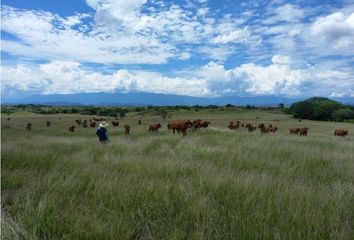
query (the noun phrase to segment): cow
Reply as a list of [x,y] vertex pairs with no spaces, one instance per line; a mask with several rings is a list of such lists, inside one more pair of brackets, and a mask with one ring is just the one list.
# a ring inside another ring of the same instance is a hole
[[88,128],[88,121],[86,120],[84,120],[82,124],[83,128]]
[[291,128],[289,132],[289,134],[298,134],[300,130],[300,128]]
[[140,119],[138,121],[138,125],[142,125],[140,124],[142,123]]
[[266,126],[262,123],[261,122],[258,126],[259,129],[261,129],[265,127]]
[[125,125],[124,127],[125,131],[125,135],[129,135],[130,131],[130,126],[129,125]]
[[11,118],[7,118],[8,122],[10,119]]
[[252,132],[257,129],[257,127],[253,127],[252,124],[247,124],[248,127],[247,128],[249,132]]
[[32,123],[27,123],[26,128],[27,131],[31,131],[32,129]]
[[240,126],[240,122],[236,122],[236,124],[232,121],[230,121],[228,127],[230,129],[238,129]]
[[106,118],[102,118],[101,116],[100,121],[106,121]]
[[309,128],[305,127],[306,128],[301,128],[299,131],[300,136],[307,136],[307,135]]
[[68,127],[69,132],[74,132],[75,130],[75,126],[73,125]]
[[187,129],[193,126],[193,123],[189,120],[179,120],[177,121],[171,122],[167,125],[168,129],[172,129],[173,131],[173,133],[174,135],[176,130],[178,133],[182,132],[182,135],[185,136],[186,136],[186,133]]
[[348,136],[348,130],[344,130],[336,129],[334,132],[334,136],[338,136],[345,137],[347,134]]
[[95,128],[96,126],[96,122],[92,121],[91,123],[90,121],[90,127]]
[[51,126],[51,122],[50,121],[46,121],[46,126],[49,127]]
[[93,121],[97,122],[102,121],[98,118],[92,118]]
[[273,127],[269,129],[270,132],[274,133],[279,129],[277,127]]
[[113,126],[119,126],[119,121],[113,121],[111,122]]
[[75,122],[79,125],[83,124],[82,123],[82,120],[80,119],[76,119]]
[[201,121],[199,124],[199,128],[207,128],[208,126],[208,125],[212,124],[208,121]]
[[149,132],[158,132],[158,129],[161,128],[161,124],[159,123],[157,124],[150,124],[149,127]]
[[264,124],[260,127],[261,134],[269,133],[270,132],[270,128],[269,127],[265,127]]

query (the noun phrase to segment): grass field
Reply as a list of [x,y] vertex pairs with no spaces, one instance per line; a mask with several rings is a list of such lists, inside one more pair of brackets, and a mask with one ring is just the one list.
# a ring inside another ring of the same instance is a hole
[[[208,129],[195,132],[191,131],[184,138],[167,131],[165,122],[159,116],[143,115],[141,127],[137,124],[139,115],[130,114],[120,122],[120,127],[109,127],[110,143],[106,145],[99,145],[93,128],[79,128],[73,133],[68,132],[67,126],[74,123],[74,118],[89,119],[91,116],[67,115],[39,115],[24,113],[2,116],[1,171],[2,217],[1,221],[2,239],[285,239],[354,239],[354,124],[306,121],[299,122],[284,114],[258,110],[206,110],[198,112],[180,111],[172,114],[173,119],[195,119],[200,118],[211,121],[212,125]],[[261,136],[259,131],[250,133],[245,129],[230,131],[226,126],[230,120],[255,123],[271,123],[280,129],[278,133]],[[293,136],[288,134],[290,127],[310,127],[308,137]],[[162,122],[163,127],[158,134],[147,132],[148,123]],[[335,128],[349,130],[349,136],[344,138],[332,136]],[[122,127],[125,123],[131,125],[131,135],[124,136]],[[31,132],[24,131],[27,121],[34,124]],[[51,120],[53,126],[45,127],[45,120]]]

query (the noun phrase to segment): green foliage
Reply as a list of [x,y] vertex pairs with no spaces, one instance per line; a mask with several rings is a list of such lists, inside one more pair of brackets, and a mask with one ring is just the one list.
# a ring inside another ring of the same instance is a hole
[[289,109],[289,113],[293,115],[295,118],[299,118],[315,120],[319,120],[328,121],[333,120],[338,121],[342,121],[346,119],[351,119],[350,111],[340,111],[339,113],[333,114],[337,111],[346,109],[350,110],[350,107],[329,99],[320,97],[315,97],[303,101],[297,102],[291,105]]
[[346,108],[348,109],[340,109],[335,111],[331,114],[331,118],[335,121],[344,121],[353,120],[354,122],[354,110],[350,109]]
[[165,121],[168,115],[168,112],[164,109],[163,108],[160,112],[160,114],[163,120]]

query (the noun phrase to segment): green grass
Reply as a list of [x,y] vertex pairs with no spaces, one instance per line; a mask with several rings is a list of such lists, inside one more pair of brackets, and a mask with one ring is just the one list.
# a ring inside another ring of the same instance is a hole
[[[69,133],[66,128],[78,118],[88,119],[88,116],[70,115],[53,115],[47,116],[23,113],[10,115],[11,121],[6,120],[7,116],[2,117],[1,187],[2,199],[2,239],[312,239],[354,239],[354,124],[343,123],[304,121],[300,122],[283,114],[256,110],[248,111],[244,110],[232,111],[207,110],[198,112],[179,111],[171,115],[177,119],[207,119],[213,123],[209,129],[196,132],[190,131],[184,138],[167,131],[166,124],[159,116],[147,115],[142,118],[143,125],[137,125],[138,115],[129,114],[117,128],[109,126],[110,144],[99,145],[93,129],[80,128],[74,133]],[[280,131],[275,134],[261,136],[259,132],[248,133],[245,129],[231,131],[225,127],[230,120],[257,123],[262,122],[278,126]],[[309,137],[292,136],[287,133],[291,127],[310,127]],[[158,134],[148,133],[148,123],[163,122],[163,127]],[[348,129],[350,136],[343,138],[332,136],[335,128]],[[123,124],[131,124],[131,135],[124,136]],[[28,121],[33,123],[33,130],[27,133],[24,129]],[[52,127],[44,126],[47,119],[52,121]]]

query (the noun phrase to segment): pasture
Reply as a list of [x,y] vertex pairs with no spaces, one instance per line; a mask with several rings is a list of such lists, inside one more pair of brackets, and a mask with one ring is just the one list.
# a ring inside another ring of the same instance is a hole
[[[164,122],[159,115],[129,113],[120,123],[119,127],[108,126],[110,144],[99,145],[94,128],[79,128],[74,119],[88,119],[93,116],[73,115],[41,115],[25,113],[2,115],[1,131],[1,178],[2,210],[1,228],[2,239],[207,239],[354,239],[354,125],[349,123],[320,122],[304,120],[300,122],[283,113],[260,110],[230,109],[226,110],[180,111],[172,113],[172,119],[203,119],[211,122],[210,128],[194,131],[188,130],[186,138],[172,133],[165,128],[170,118]],[[233,130],[226,128],[230,120],[243,122],[273,124],[279,128],[279,132],[261,135],[259,130],[250,133],[244,128]],[[289,135],[289,129],[294,127],[309,127],[308,137]],[[148,133],[149,123],[162,123],[159,133]],[[350,134],[344,138],[332,136],[335,129],[347,129]],[[33,122],[32,131],[25,131],[26,122]],[[130,135],[124,135],[124,124],[130,125]],[[67,129],[69,125],[76,125],[75,132],[71,133]],[[51,120],[51,127],[46,126],[46,120]],[[142,118],[142,124],[138,125],[138,118]]]

